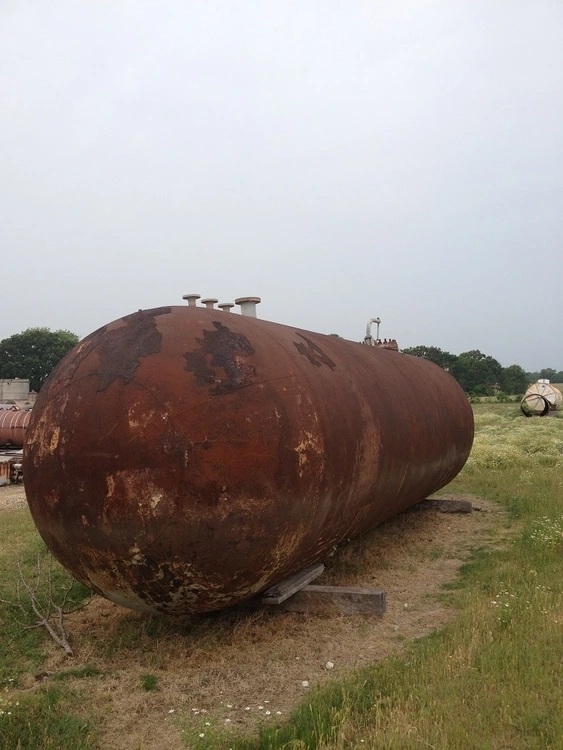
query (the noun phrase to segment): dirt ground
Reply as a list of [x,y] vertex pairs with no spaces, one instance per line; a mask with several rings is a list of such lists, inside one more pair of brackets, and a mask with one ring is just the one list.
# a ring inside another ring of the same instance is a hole
[[[396,653],[404,644],[445,625],[456,614],[443,595],[443,585],[454,580],[460,567],[474,548],[499,544],[505,531],[503,510],[487,500],[467,497],[475,505],[472,514],[446,514],[431,510],[403,514],[341,548],[327,562],[327,569],[315,583],[382,588],[387,592],[387,612],[382,618],[363,616],[315,616],[267,610],[250,613],[239,610],[191,618],[188,622],[159,621],[119,607],[97,596],[87,608],[66,617],[75,656],[71,660],[53,644],[40,679],[49,681],[57,671],[92,664],[102,671],[98,677],[71,681],[82,693],[89,712],[96,713],[102,748],[109,750],[197,747],[199,734],[220,727],[225,733],[225,749],[230,733],[252,732],[261,724],[282,722],[313,686],[334,678],[342,678],[353,670]],[[23,487],[0,487],[0,511],[26,505]],[[158,688],[148,692],[141,687],[142,675],[155,675]],[[30,674],[27,687],[34,690],[39,682]]]

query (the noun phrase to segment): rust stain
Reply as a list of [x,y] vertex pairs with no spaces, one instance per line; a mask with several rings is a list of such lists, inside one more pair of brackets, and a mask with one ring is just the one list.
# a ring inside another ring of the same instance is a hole
[[[256,378],[256,368],[245,361],[254,354],[254,350],[247,337],[241,334],[232,332],[228,327],[217,321],[213,321],[214,331],[203,330],[203,339],[198,338],[199,349],[193,352],[188,352],[184,354],[186,362],[185,369],[194,374],[198,385],[202,386],[207,384],[211,385],[210,392],[214,395],[229,393],[239,388],[253,383]],[[225,377],[220,378],[212,368],[222,368]]]
[[326,365],[332,370],[337,366],[325,353],[318,344],[312,341],[311,339],[300,333],[296,332],[297,335],[305,341],[305,344],[300,342],[294,342],[294,345],[299,353],[305,356],[311,363],[317,367],[321,367],[322,363]]
[[298,469],[297,469],[299,476],[303,476],[306,467],[305,466],[309,460],[313,455],[322,457],[323,451],[322,445],[320,445],[319,440],[312,432],[305,432],[300,441],[294,449],[297,455],[298,463]]
[[156,325],[156,317],[171,313],[171,307],[163,307],[154,310],[142,311],[123,318],[126,325],[122,328],[107,331],[102,340],[102,345],[98,344],[97,351],[99,358],[99,364],[96,371],[99,376],[98,391],[105,391],[116,378],[120,377],[127,381],[132,379],[141,361],[145,356],[158,353],[161,347],[162,336]]

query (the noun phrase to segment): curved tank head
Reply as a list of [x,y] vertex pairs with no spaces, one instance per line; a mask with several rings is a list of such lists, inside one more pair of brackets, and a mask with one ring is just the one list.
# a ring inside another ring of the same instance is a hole
[[27,433],[24,467],[29,504],[37,527],[51,551],[80,581],[118,604],[140,610],[178,614],[219,609],[251,597],[327,553],[337,543],[358,534],[409,507],[448,482],[459,472],[469,453],[473,435],[472,411],[464,394],[450,375],[431,363],[406,355],[202,307],[165,307],[136,313],[111,323],[84,339],[58,366],[40,392]]

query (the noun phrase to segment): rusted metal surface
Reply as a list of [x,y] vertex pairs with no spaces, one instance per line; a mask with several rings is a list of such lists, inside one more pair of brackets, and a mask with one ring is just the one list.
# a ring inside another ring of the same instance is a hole
[[0,412],[0,445],[7,445],[22,446],[24,441],[24,436],[30,420],[30,411],[17,410],[11,409],[2,409]]
[[17,483],[23,481],[22,464],[22,451],[2,451],[0,454],[0,487],[12,483]]
[[186,306],[142,311],[112,323],[87,337],[63,360],[42,388],[27,433],[24,466],[29,504],[38,529],[53,553],[79,580],[116,603],[136,609],[180,614],[218,609],[249,598],[327,554],[340,541],[353,537],[411,506],[449,482],[465,464],[473,440],[473,417],[467,398],[454,379],[436,365],[416,357],[220,311]]
[[11,472],[12,474],[11,465],[12,459],[5,456],[0,455],[0,486],[4,486],[11,483]]
[[374,342],[373,346],[378,346],[389,350],[398,351],[399,349],[396,339],[391,339],[387,340],[386,338],[382,341],[378,340]]

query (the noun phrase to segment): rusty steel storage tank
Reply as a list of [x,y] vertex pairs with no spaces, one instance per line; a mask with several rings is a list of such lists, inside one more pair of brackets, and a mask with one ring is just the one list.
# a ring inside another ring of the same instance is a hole
[[29,423],[31,412],[13,408],[7,409],[0,409],[0,446],[8,445],[23,446],[25,432]]
[[455,380],[441,368],[425,360],[261,320],[202,307],[166,307],[139,312],[109,324],[86,338],[66,356],[41,389],[27,433],[24,464],[28,498],[34,521],[51,551],[80,581],[112,601],[134,609],[181,614],[218,609],[249,598],[329,552],[336,543],[359,534],[414,504],[454,479],[468,457],[473,437],[473,416],[467,398]]

